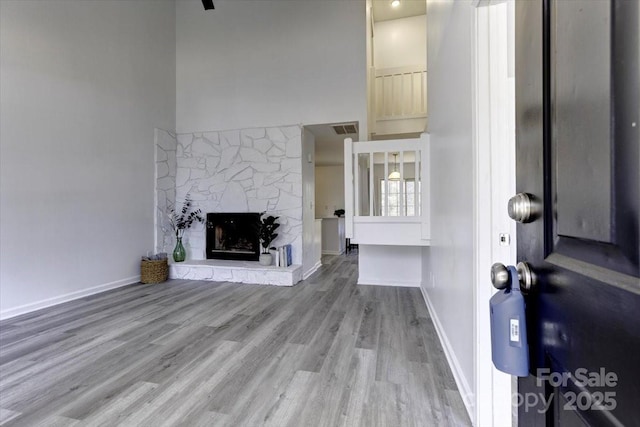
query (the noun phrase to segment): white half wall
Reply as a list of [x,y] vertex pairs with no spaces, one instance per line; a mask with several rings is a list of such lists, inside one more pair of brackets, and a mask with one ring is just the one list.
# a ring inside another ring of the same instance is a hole
[[0,317],[9,317],[139,280],[139,257],[154,248],[154,128],[175,129],[175,3],[171,0],[108,1],[3,1],[0,5],[0,230]]
[[176,1],[177,25],[176,35],[177,51],[177,132],[183,133],[217,129],[231,129],[278,126],[289,124],[327,123],[357,121],[363,134],[367,130],[365,0],[335,1],[301,1],[279,0],[243,1],[216,1],[216,11],[203,12],[200,0]]
[[427,1],[428,76],[428,98],[430,143],[431,213],[431,247],[423,251],[423,289],[462,397],[472,420],[474,413],[474,291],[473,264],[474,201],[473,124],[473,84],[474,74],[472,58],[474,42],[473,8],[470,0]]
[[398,246],[366,245],[360,244],[358,249],[359,271],[358,284],[365,285],[399,286],[404,287],[420,287],[422,282],[422,248],[413,246]]

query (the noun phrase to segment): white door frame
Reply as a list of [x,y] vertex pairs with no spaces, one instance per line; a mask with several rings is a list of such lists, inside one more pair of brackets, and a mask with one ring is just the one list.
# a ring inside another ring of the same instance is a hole
[[[477,0],[475,6],[474,21],[475,41],[473,62],[474,66],[474,184],[474,309],[475,327],[474,334],[475,386],[474,425],[483,427],[488,426],[504,427],[512,424],[512,377],[494,369],[491,358],[489,299],[496,292],[490,282],[490,266],[495,262],[513,265],[516,260],[515,223],[507,217],[506,202],[515,191],[515,109],[512,47],[514,42],[513,23],[513,1]],[[500,233],[509,235],[510,241],[509,245],[500,245]]]

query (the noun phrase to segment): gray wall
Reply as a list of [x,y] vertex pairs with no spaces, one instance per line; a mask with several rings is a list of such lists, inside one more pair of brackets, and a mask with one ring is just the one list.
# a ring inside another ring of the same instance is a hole
[[1,103],[0,120],[0,313],[7,316],[134,281],[139,274],[139,256],[154,248],[154,128],[175,129],[175,6],[172,0],[102,1],[4,1],[0,3],[0,99]]
[[366,132],[366,65],[365,0],[335,1],[301,0],[219,1],[214,11],[204,12],[200,1],[177,1],[177,133],[301,124],[305,125],[356,120],[360,122],[360,129]]
[[455,360],[452,369],[457,370],[469,390],[461,390],[462,395],[474,392],[474,349],[473,260],[473,162],[472,109],[473,105],[472,82],[474,77],[472,60],[473,44],[473,9],[470,1],[428,1],[427,17],[428,47],[428,86],[429,130],[431,137],[431,219],[432,247],[423,250],[423,289],[427,294]]

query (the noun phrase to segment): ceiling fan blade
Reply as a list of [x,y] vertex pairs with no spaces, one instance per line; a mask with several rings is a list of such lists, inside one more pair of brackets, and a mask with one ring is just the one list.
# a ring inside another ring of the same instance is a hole
[[214,5],[213,0],[202,0],[203,5],[205,10],[208,10],[215,9]]

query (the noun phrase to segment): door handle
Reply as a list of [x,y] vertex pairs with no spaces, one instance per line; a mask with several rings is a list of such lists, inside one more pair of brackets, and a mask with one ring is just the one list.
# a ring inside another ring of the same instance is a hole
[[[520,289],[523,294],[529,294],[535,287],[537,279],[527,262],[519,262],[516,267]],[[499,290],[506,289],[509,285],[511,272],[510,274],[508,267],[501,263],[494,263],[491,268],[491,281],[494,287]]]
[[519,193],[509,199],[508,204],[508,216],[515,221],[522,223],[527,223],[535,221],[540,216],[541,210],[541,205],[535,196],[527,193]]
[[[496,368],[509,374],[524,377],[528,376],[529,370],[529,352],[527,336],[526,315],[526,305],[521,284],[520,274],[516,267],[495,263],[491,270],[493,284],[500,289],[505,289],[494,294],[489,301],[491,329],[491,338],[492,360]],[[518,267],[523,268],[526,264],[520,263]]]

